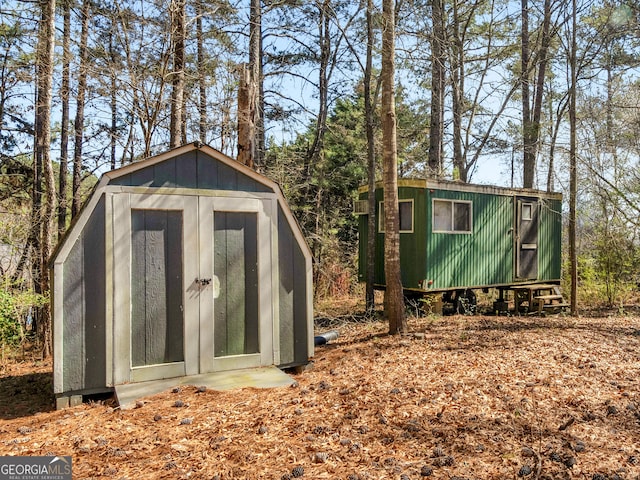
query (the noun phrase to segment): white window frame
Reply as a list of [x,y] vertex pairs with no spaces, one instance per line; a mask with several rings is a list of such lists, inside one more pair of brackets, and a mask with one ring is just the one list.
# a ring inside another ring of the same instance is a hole
[[[407,230],[400,229],[399,233],[414,233],[415,223],[415,218],[414,199],[401,199],[397,202],[400,204],[405,203],[409,203],[411,206],[411,229],[405,229]],[[378,233],[385,233],[384,224],[384,202],[380,201],[378,208]]]
[[[457,234],[473,234],[473,202],[469,200],[459,200],[438,198],[434,198],[432,201],[432,233]],[[444,230],[440,229],[436,231],[435,226],[435,202],[446,202],[451,204],[451,210],[450,229]],[[455,204],[469,204],[469,217],[468,222],[469,226],[469,230],[455,230]]]

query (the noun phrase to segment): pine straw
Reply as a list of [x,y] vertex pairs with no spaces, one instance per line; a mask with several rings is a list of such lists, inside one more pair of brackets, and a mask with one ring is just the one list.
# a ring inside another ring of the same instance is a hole
[[314,369],[295,375],[297,386],[267,390],[250,389],[222,392],[187,387],[143,399],[134,410],[123,411],[98,402],[58,412],[49,411],[11,419],[7,411],[0,421],[0,455],[73,455],[74,478],[179,479],[280,479],[298,465],[304,467],[304,479],[419,479],[423,475],[438,479],[517,479],[520,472],[525,479],[640,479],[640,317],[583,318],[447,317],[410,320],[410,328],[424,336],[387,337],[384,322],[352,322],[339,325],[340,339],[316,350]]

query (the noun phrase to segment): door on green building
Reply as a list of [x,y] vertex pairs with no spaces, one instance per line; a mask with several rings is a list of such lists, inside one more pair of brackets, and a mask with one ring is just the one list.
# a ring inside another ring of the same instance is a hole
[[516,278],[520,280],[533,280],[537,279],[538,271],[538,231],[539,207],[538,200],[534,198],[520,197],[516,197],[516,233],[515,237],[516,265]]

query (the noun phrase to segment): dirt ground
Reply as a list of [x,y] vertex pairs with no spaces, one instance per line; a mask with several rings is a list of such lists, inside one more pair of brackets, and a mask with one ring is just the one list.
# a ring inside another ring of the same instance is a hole
[[0,371],[0,455],[72,455],[74,478],[157,479],[403,479],[640,479],[640,317],[615,315],[596,317],[518,317],[462,316],[413,318],[408,322],[413,336],[387,336],[384,321],[364,321],[355,315],[321,320],[318,332],[337,328],[341,337],[325,346],[317,347],[312,369],[294,375],[296,386],[266,390],[250,389],[222,392],[185,387],[142,399],[135,409],[122,411],[104,400],[57,412],[52,409],[50,363],[26,359],[19,362],[4,361]]

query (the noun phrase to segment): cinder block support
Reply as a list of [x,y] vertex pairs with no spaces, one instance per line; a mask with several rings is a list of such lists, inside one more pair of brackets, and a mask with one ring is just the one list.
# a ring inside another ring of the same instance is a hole
[[69,396],[62,396],[56,397],[55,406],[56,410],[60,410],[71,407],[74,407],[82,404],[83,399],[82,395],[71,395]]
[[69,397],[67,396],[60,396],[55,398],[55,406],[56,410],[61,410],[69,407]]

